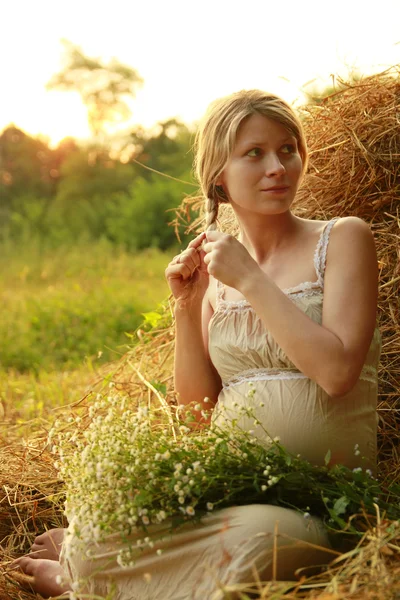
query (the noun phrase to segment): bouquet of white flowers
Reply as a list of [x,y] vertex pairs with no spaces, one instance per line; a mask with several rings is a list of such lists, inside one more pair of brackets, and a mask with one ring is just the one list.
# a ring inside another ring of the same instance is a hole
[[400,485],[390,490],[397,503],[387,501],[378,482],[369,471],[359,468],[352,470],[340,465],[328,468],[329,456],[326,457],[326,466],[314,466],[299,456],[294,456],[287,452],[278,439],[272,440],[265,431],[266,444],[262,444],[249,432],[243,431],[233,421],[222,428],[212,425],[200,429],[192,427],[191,413],[166,408],[130,407],[130,400],[114,391],[107,396],[100,394],[84,416],[69,417],[69,423],[56,422],[50,434],[54,452],[58,454],[59,473],[66,485],[66,513],[77,517],[88,541],[100,541],[110,534],[119,533],[125,539],[132,533],[143,531],[144,539],[153,542],[147,535],[151,526],[163,524],[173,531],[189,520],[199,520],[205,515],[220,508],[242,504],[265,503],[297,508],[307,519],[312,514],[323,518],[330,529],[356,534],[362,531],[357,518],[347,518],[359,514],[375,514],[378,507],[386,511],[391,519],[399,518]]

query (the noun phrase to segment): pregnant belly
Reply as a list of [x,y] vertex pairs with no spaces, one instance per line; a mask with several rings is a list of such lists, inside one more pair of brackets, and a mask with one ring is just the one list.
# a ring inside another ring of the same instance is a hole
[[[277,436],[288,451],[295,455],[299,454],[313,464],[323,465],[327,452],[331,451],[331,462],[344,464],[351,468],[359,466],[375,470],[376,456],[376,416],[373,395],[367,388],[372,384],[360,381],[355,390],[339,399],[331,399],[323,389],[310,379],[303,378],[244,381],[222,390],[211,421],[221,427],[235,420],[240,428],[247,431],[252,431],[262,444],[269,437],[273,438]],[[354,450],[355,443],[359,445],[360,454],[356,456]],[[261,425],[255,425],[255,420],[259,421]]]

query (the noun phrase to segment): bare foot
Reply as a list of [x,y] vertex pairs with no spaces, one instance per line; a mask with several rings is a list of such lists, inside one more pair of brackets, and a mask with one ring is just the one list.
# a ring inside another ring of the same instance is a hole
[[61,528],[54,528],[36,537],[29,553],[32,558],[39,559],[46,559],[56,561],[58,561],[65,532],[65,529]]
[[65,573],[59,562],[53,560],[43,559],[34,559],[29,556],[25,556],[13,562],[12,566],[17,569],[19,568],[23,573],[32,577],[33,579],[29,581],[29,587],[40,594],[45,598],[54,596],[58,596],[70,590],[71,588],[65,576]]

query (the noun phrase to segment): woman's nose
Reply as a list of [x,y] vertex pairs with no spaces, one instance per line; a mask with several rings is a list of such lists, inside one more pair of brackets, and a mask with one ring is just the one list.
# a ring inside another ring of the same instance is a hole
[[282,175],[286,170],[279,157],[277,154],[270,154],[266,156],[265,171],[269,177],[278,175]]

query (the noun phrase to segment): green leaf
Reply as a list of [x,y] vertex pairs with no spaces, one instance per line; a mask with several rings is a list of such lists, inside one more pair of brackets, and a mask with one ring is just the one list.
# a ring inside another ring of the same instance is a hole
[[167,385],[153,380],[150,382],[157,391],[161,392],[161,394],[166,395],[167,389]]
[[333,511],[337,514],[336,515],[344,514],[348,505],[350,501],[349,500],[346,496],[341,496],[335,503],[333,507]]
[[150,324],[151,327],[155,327],[161,319],[162,317],[159,313],[152,311],[154,312],[141,313],[144,318],[146,323]]
[[325,464],[325,466],[329,466],[328,465],[331,459],[331,452],[329,449],[328,452],[327,452],[324,460]]

